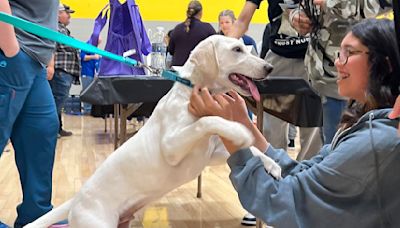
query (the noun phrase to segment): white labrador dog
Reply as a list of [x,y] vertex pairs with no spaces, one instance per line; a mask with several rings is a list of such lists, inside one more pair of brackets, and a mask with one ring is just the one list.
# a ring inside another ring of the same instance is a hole
[[[148,121],[140,131],[110,155],[87,181],[73,198],[26,226],[26,228],[45,228],[58,221],[68,218],[71,228],[116,228],[120,220],[126,217],[130,218],[134,212],[181,185],[190,181],[197,177],[205,167],[211,163],[223,163],[229,155],[217,135],[225,137],[241,147],[250,147],[253,142],[253,137],[249,130],[241,124],[213,116],[198,119],[188,112],[188,106],[191,88],[179,83],[175,83],[171,90],[160,100]],[[214,35],[201,42],[192,52],[188,60],[178,73],[181,77],[189,79],[192,83],[210,88],[214,93],[221,92],[226,92],[233,89],[245,96],[252,95],[259,100],[258,91],[251,79],[264,79],[273,68],[263,60],[251,54],[239,40],[218,35]],[[259,157],[263,160],[266,170],[279,179],[281,170],[275,162],[256,149],[252,148],[254,155]]]

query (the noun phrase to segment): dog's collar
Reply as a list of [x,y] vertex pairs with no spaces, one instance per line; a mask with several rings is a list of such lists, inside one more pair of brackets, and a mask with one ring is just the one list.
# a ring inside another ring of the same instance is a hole
[[177,73],[177,72],[172,71],[168,70],[164,70],[161,75],[165,78],[174,81],[179,82],[187,86],[192,88],[193,86],[193,85],[190,80],[180,77]]

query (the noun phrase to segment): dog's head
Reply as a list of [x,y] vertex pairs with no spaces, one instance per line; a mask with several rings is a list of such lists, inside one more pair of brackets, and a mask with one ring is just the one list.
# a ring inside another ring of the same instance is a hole
[[272,66],[262,59],[250,53],[250,51],[240,40],[220,35],[213,35],[199,43],[192,52],[188,60],[183,68],[190,69],[190,73],[188,76],[193,83],[202,86],[207,86],[211,91],[218,92],[226,92],[232,89],[245,96],[253,96],[254,100],[259,100],[260,96],[253,80],[264,80],[272,70]]

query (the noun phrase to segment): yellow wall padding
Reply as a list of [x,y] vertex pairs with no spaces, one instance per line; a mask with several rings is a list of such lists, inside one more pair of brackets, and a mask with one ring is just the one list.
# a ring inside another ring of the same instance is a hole
[[[186,16],[186,11],[189,0],[144,0],[136,0],[143,20],[148,21],[175,21],[179,22],[184,20]],[[208,22],[217,22],[219,12],[226,9],[230,9],[234,11],[237,17],[239,15],[240,11],[245,3],[245,0],[200,0],[203,6],[203,15],[202,20]],[[61,2],[66,4],[76,11],[73,16],[75,18],[95,18],[100,10],[105,6],[108,0],[83,1],[81,0],[61,0]],[[253,16],[252,23],[260,23],[265,24],[267,21],[267,13],[266,9],[267,5],[267,1],[263,1],[259,10],[257,10],[255,15]],[[124,0],[120,0],[120,2],[124,2]]]

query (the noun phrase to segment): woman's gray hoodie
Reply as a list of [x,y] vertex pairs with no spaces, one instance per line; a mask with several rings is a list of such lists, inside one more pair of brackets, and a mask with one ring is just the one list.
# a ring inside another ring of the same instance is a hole
[[[367,112],[355,125],[336,136],[332,144],[324,146],[318,155],[309,160],[299,162],[292,160],[284,150],[276,149],[269,145],[266,154],[277,162],[282,168],[282,180],[277,181],[266,172],[261,161],[257,157],[253,157],[249,149],[243,149],[232,155],[228,160],[231,171],[230,178],[239,195],[240,200],[244,208],[270,225],[279,228],[302,227],[306,228],[353,227],[367,228],[384,227],[400,227],[400,138],[397,133],[398,121],[387,119],[391,108]],[[379,179],[377,179],[375,156],[376,154],[379,168]]]

